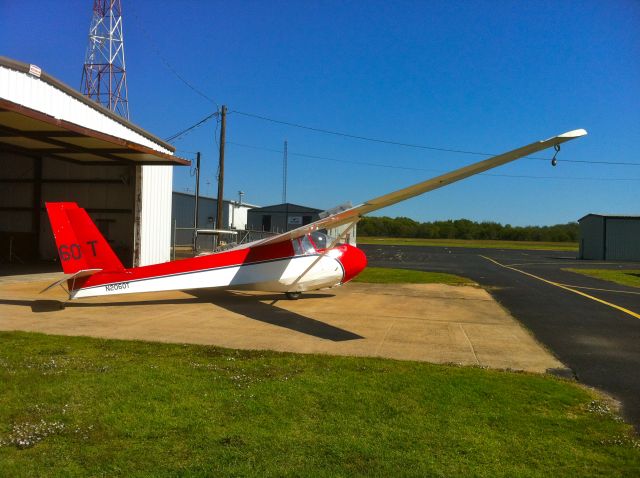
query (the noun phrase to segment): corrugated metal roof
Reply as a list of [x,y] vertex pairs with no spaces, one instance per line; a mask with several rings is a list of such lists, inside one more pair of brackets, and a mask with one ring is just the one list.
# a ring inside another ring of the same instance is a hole
[[165,165],[179,164],[188,165],[189,161],[172,155],[175,148],[114,113],[31,65],[0,57],[0,145],[5,149],[24,153],[50,156],[69,161],[119,163],[135,163]]
[[[291,203],[285,203],[281,204],[274,205],[257,208],[251,210],[252,213],[259,212],[283,212],[281,213],[290,212],[296,212],[291,210],[293,208],[299,212],[307,212],[318,213],[322,211],[321,209],[312,208]],[[287,211],[287,205],[289,208]]]
[[[235,205],[239,205],[244,206],[248,208],[260,208],[260,206],[253,204],[245,202],[240,203],[236,200],[225,199],[222,201]],[[195,197],[195,194],[177,191],[173,191],[173,195],[178,195],[187,196],[192,198]],[[199,196],[199,200],[206,199],[212,200],[217,202],[217,198],[211,196],[200,194]]]
[[640,219],[640,215],[629,215],[611,214],[589,213],[582,217],[583,218],[578,219],[578,223],[579,222],[590,216],[600,217],[607,218],[631,219]]

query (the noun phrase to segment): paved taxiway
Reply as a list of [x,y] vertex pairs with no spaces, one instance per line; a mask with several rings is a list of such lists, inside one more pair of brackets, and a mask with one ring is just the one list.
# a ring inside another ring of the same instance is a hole
[[48,277],[0,278],[0,330],[23,330],[57,334],[204,344],[246,349],[266,349],[293,352],[385,357],[399,359],[483,366],[541,372],[551,369],[562,369],[563,365],[545,349],[483,289],[471,286],[350,284],[330,291],[304,294],[301,300],[289,301],[281,294],[274,294],[205,290],[190,292],[171,292],[103,297],[69,302],[63,310],[58,307],[66,295],[59,289],[51,290],[42,295],[37,294],[48,283],[58,278],[60,274],[49,274]]
[[607,268],[640,269],[640,264],[586,261],[577,261],[573,252],[476,249],[410,246],[392,246],[360,245],[369,258],[369,265],[455,273],[472,279],[488,289],[497,300],[504,306],[564,363],[571,368],[582,383],[607,391],[622,402],[624,416],[640,430],[640,317],[640,290],[561,270],[565,268]]

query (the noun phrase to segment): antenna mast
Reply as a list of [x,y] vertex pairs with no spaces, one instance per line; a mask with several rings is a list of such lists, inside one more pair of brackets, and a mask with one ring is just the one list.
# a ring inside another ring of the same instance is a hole
[[129,114],[123,37],[121,0],[93,0],[93,14],[89,34],[89,42],[86,53],[81,82],[81,89],[83,94],[125,118],[129,120]]

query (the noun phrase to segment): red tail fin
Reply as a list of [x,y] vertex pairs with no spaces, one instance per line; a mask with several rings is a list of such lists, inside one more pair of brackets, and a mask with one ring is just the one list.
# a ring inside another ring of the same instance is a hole
[[45,203],[54,235],[59,256],[65,273],[69,274],[88,269],[101,269],[107,271],[125,270],[122,264],[84,209],[80,208],[76,203]]

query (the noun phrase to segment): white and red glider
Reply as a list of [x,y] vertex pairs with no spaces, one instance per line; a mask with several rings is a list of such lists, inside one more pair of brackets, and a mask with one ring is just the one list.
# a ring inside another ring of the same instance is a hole
[[285,293],[291,298],[297,298],[301,292],[333,287],[347,282],[359,274],[366,266],[366,255],[356,247],[339,243],[342,237],[330,239],[320,231],[347,225],[344,235],[363,215],[496,167],[517,159],[587,134],[585,130],[578,129],[504,153],[397,191],[376,198],[354,207],[331,214],[315,222],[278,235],[205,256],[140,267],[125,268],[85,211],[75,203],[47,203],[46,206],[65,277],[51,286],[67,282],[70,299],[105,295],[208,288],[249,289]]

